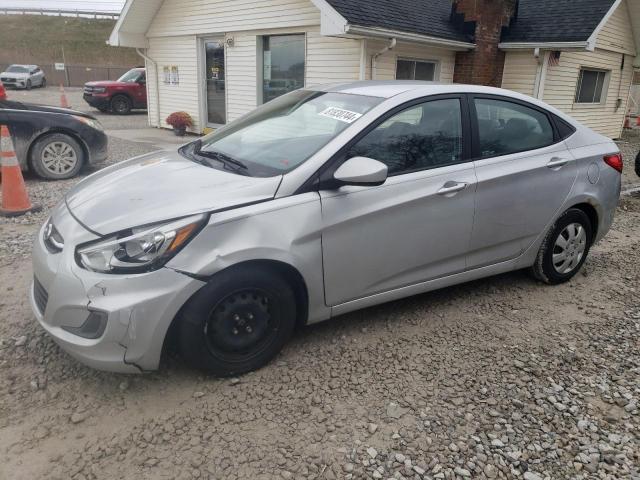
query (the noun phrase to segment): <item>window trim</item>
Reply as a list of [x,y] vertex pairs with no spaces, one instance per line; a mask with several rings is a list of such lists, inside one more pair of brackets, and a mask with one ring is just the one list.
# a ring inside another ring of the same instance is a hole
[[389,119],[401,112],[415,106],[432,101],[452,99],[458,99],[460,103],[462,128],[462,152],[460,161],[440,166],[416,169],[388,176],[390,178],[425,171],[435,170],[472,162],[470,113],[467,95],[463,93],[431,95],[411,100],[389,110],[372,122],[363,130],[344,145],[300,187],[296,193],[302,193],[310,191],[317,191],[330,188],[336,184],[332,174],[347,160],[346,154],[352,146]]
[[308,37],[306,31],[301,31],[299,32],[275,33],[269,33],[256,36],[256,105],[260,106],[265,103],[264,98],[264,38],[269,37],[294,36],[302,36],[304,44],[304,58],[303,81],[303,86],[300,88],[307,88],[308,52]]
[[[472,161],[477,161],[504,157],[525,152],[534,152],[557,144],[564,140],[560,137],[556,123],[551,112],[528,102],[513,98],[489,94],[468,94],[468,101],[471,127]],[[529,108],[545,115],[551,125],[553,133],[553,141],[549,144],[532,149],[524,149],[500,155],[492,156],[482,156],[480,148],[479,129],[478,118],[475,103],[475,99],[482,99],[500,101],[514,104]]]
[[[431,59],[424,59],[412,57],[396,56],[395,67],[394,79],[398,81],[398,62],[401,61],[427,63],[434,64],[434,77],[433,82],[438,82],[440,78],[440,69],[441,63],[439,60]],[[422,81],[413,79],[408,81]],[[414,78],[415,76],[415,67],[414,69]]]
[[[578,107],[603,105],[607,102],[611,74],[611,70],[590,67],[580,66],[578,73],[578,77],[575,91],[573,104]],[[600,100],[596,102],[579,102],[578,99],[582,85],[583,75],[585,71],[600,73],[604,73],[604,78],[601,91]]]

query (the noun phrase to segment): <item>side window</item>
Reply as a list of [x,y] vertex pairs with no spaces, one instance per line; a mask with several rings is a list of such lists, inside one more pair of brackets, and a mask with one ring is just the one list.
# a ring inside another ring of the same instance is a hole
[[477,115],[479,135],[480,153],[483,158],[498,156],[545,147],[554,143],[554,136],[552,126],[547,115],[535,109],[511,102],[489,99],[475,99],[475,104]]
[[459,163],[462,158],[462,129],[460,99],[444,99],[431,101],[408,108],[385,121],[350,148],[349,157],[362,156],[372,158],[387,164],[391,176],[413,171],[438,167]]

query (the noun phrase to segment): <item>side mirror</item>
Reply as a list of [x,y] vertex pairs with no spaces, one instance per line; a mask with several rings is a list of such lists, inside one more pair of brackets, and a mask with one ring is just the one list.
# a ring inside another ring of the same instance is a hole
[[334,174],[334,179],[343,185],[370,186],[379,186],[386,182],[388,174],[388,167],[383,163],[373,159],[365,157],[353,157],[341,165]]

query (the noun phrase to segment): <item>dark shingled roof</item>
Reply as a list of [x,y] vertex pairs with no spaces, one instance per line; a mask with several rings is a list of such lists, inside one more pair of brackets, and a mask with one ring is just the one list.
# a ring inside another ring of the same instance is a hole
[[351,24],[355,26],[380,28],[397,31],[417,34],[464,42],[472,42],[470,38],[457,28],[451,20],[452,0],[327,0],[329,4]]
[[573,42],[586,41],[591,35],[614,3],[614,0],[520,0],[516,19],[504,33],[502,38],[502,42]]

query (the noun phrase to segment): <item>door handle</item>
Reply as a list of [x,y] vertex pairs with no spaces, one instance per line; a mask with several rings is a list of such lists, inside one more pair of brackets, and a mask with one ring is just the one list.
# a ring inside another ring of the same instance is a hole
[[439,195],[445,196],[457,193],[467,188],[468,183],[451,181],[446,183],[441,189],[436,192]]
[[553,169],[557,169],[561,168],[569,163],[569,160],[563,158],[555,157],[551,159],[547,165],[548,168]]

